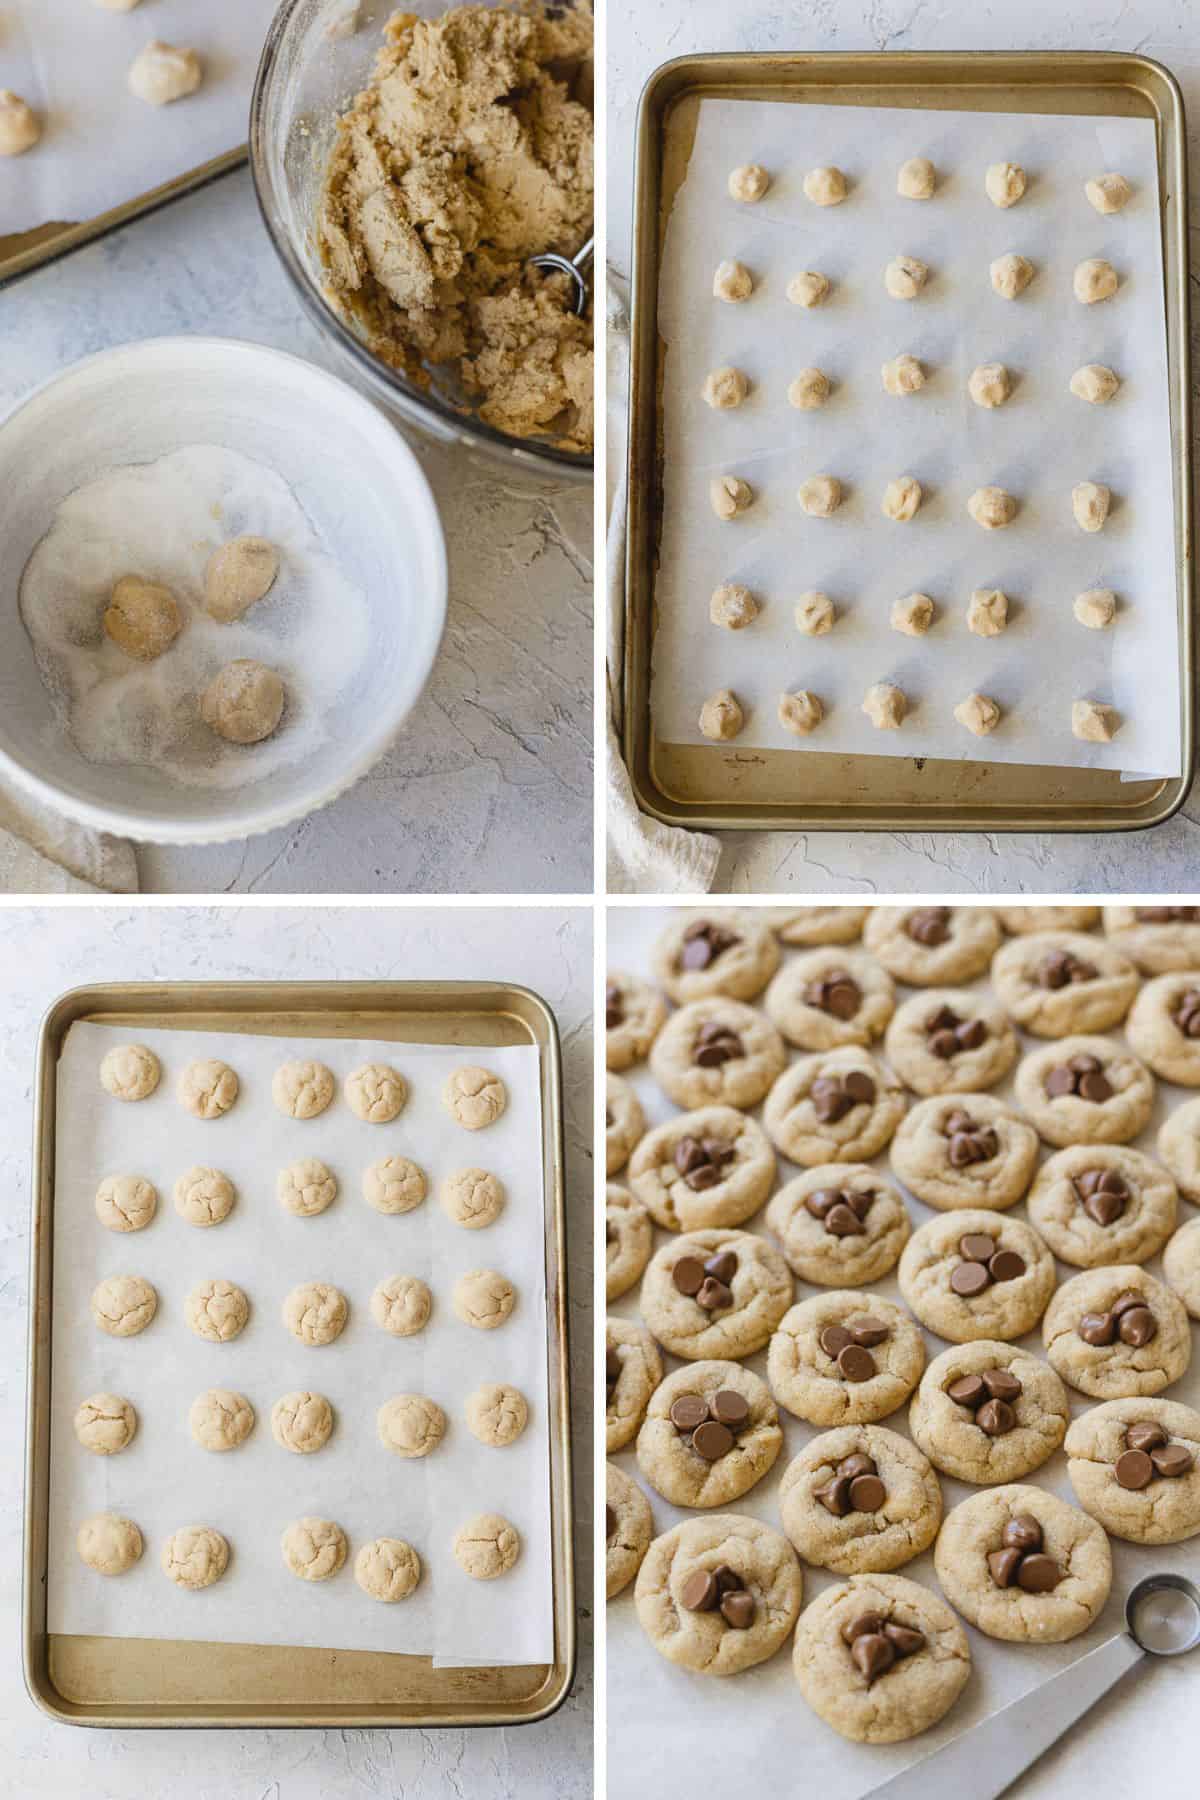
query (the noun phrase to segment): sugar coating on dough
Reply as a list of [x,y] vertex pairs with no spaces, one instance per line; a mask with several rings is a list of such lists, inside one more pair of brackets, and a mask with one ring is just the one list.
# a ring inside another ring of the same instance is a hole
[[486,1228],[499,1218],[506,1205],[506,1192],[503,1184],[494,1173],[475,1167],[469,1167],[455,1172],[443,1179],[439,1189],[439,1200],[448,1217],[456,1224],[465,1229],[474,1230]]
[[832,629],[836,616],[835,604],[827,594],[813,589],[802,594],[796,604],[794,618],[797,629],[807,636],[823,635]]
[[884,283],[887,293],[893,298],[907,301],[915,298],[926,285],[929,273],[928,266],[919,259],[908,255],[898,255],[887,264],[884,274]]
[[924,386],[925,376],[920,360],[910,354],[904,353],[884,363],[881,369],[882,382],[886,392],[895,397],[908,396],[918,391]]
[[1091,404],[1106,404],[1114,398],[1121,386],[1120,379],[1112,369],[1104,365],[1092,363],[1081,366],[1071,377],[1070,390],[1073,395]]
[[709,491],[711,508],[718,518],[725,520],[733,519],[747,510],[753,502],[754,494],[749,483],[734,474],[715,477],[710,481]]
[[967,627],[973,634],[983,637],[993,637],[1002,633],[1006,628],[1008,621],[1008,597],[1002,590],[980,588],[972,591],[966,612]]
[[780,694],[777,705],[777,716],[780,724],[787,730],[795,735],[808,735],[822,723],[824,715],[823,703],[817,695],[809,690],[800,689],[794,692]]
[[1071,724],[1073,735],[1083,741],[1102,743],[1110,742],[1120,730],[1121,716],[1115,707],[1085,698],[1072,702],[1071,715]]
[[926,634],[933,623],[935,608],[932,598],[922,593],[915,592],[897,599],[893,604],[890,613],[890,626],[903,635],[918,637]]
[[1020,165],[1008,162],[999,162],[988,166],[985,178],[985,190],[988,198],[999,208],[1006,209],[1016,204],[1025,193],[1027,184],[1026,173]]
[[388,1215],[402,1214],[412,1210],[424,1201],[427,1191],[427,1181],[423,1170],[414,1162],[404,1156],[388,1156],[370,1165],[363,1174],[364,1197],[375,1210]]
[[117,1454],[128,1446],[136,1434],[138,1421],[136,1410],[126,1398],[102,1391],[91,1396],[80,1404],[74,1416],[73,1424],[76,1437],[81,1446],[93,1454],[105,1456]]
[[210,1389],[197,1396],[189,1411],[189,1427],[193,1440],[202,1448],[211,1452],[227,1452],[240,1446],[249,1435],[255,1424],[255,1411],[244,1395],[232,1390]]
[[236,1072],[226,1063],[218,1059],[199,1059],[188,1064],[181,1074],[177,1086],[177,1097],[186,1110],[199,1119],[213,1120],[221,1117],[230,1110],[238,1098],[239,1082]]
[[825,406],[832,388],[829,379],[818,367],[806,367],[799,372],[789,385],[787,395],[790,405],[799,410],[815,410]]
[[285,700],[284,685],[277,672],[254,658],[234,659],[218,671],[200,697],[200,715],[211,730],[228,741],[243,745],[258,743],[274,733],[283,715]]
[[861,709],[871,721],[876,730],[890,730],[900,728],[908,710],[907,696],[895,683],[877,682],[869,688],[863,700]]
[[368,1063],[355,1070],[345,1079],[344,1092],[348,1104],[358,1118],[371,1123],[388,1123],[399,1115],[408,1097],[407,1082],[397,1069],[385,1063]]
[[1001,406],[1009,399],[1012,389],[1010,374],[1004,364],[994,362],[976,366],[968,380],[968,392],[973,402],[980,407],[991,409]]
[[0,156],[10,157],[22,154],[36,145],[41,136],[41,125],[35,113],[24,98],[11,89],[0,89]]
[[141,1230],[151,1223],[157,1210],[158,1191],[146,1178],[138,1175],[106,1176],[98,1188],[95,1198],[95,1211],[100,1222],[109,1230],[125,1233]]
[[377,1325],[394,1336],[406,1338],[422,1330],[428,1321],[432,1307],[432,1294],[426,1283],[417,1277],[398,1273],[387,1278],[376,1286],[372,1293],[369,1305],[372,1318]]
[[731,631],[741,630],[754,622],[759,612],[758,602],[748,588],[736,583],[725,583],[714,590],[710,600],[709,614],[711,623]]
[[922,503],[923,491],[920,483],[913,477],[906,475],[888,481],[881,502],[881,511],[883,516],[895,522],[909,522],[914,518]]
[[466,1401],[465,1412],[468,1428],[479,1441],[492,1447],[506,1447],[518,1439],[528,1422],[528,1404],[520,1391],[508,1383],[490,1383],[476,1390]]
[[311,1582],[323,1581],[337,1574],[344,1564],[348,1550],[347,1540],[340,1526],[334,1522],[309,1515],[296,1521],[286,1528],[281,1539],[281,1550],[285,1564],[292,1574]]
[[100,1078],[102,1086],[112,1097],[125,1101],[139,1101],[149,1097],[158,1086],[161,1075],[161,1066],[155,1053],[143,1045],[116,1046],[106,1053],[100,1065]]
[[103,616],[103,627],[107,636],[130,656],[140,661],[153,661],[165,652],[181,631],[183,622],[178,604],[169,588],[130,574],[120,578],[114,585],[108,605]]
[[1121,174],[1113,172],[1089,179],[1085,184],[1085,194],[1092,207],[1101,214],[1111,214],[1122,210],[1132,196],[1132,190],[1127,180]]
[[198,89],[203,79],[203,70],[200,58],[194,49],[175,47],[155,38],[144,46],[130,67],[127,79],[129,90],[134,96],[151,105],[162,106],[189,95]]
[[520,1556],[521,1540],[516,1528],[499,1514],[478,1514],[460,1527],[453,1541],[453,1555],[464,1573],[476,1580],[492,1580],[504,1575],[514,1566]]
[[829,295],[832,285],[828,277],[817,271],[802,271],[790,278],[786,290],[786,297],[790,303],[810,309],[821,305]]
[[1016,299],[1032,282],[1035,272],[1034,264],[1025,257],[1016,253],[1008,253],[992,261],[989,272],[992,289],[1001,297],[1008,300]]
[[1106,485],[1088,481],[1075,484],[1072,490],[1072,509],[1076,524],[1086,532],[1096,532],[1102,529],[1107,520],[1111,504],[1111,491]]
[[421,1560],[415,1549],[403,1539],[381,1536],[362,1546],[355,1557],[354,1578],[361,1590],[373,1599],[385,1603],[396,1603],[412,1593],[421,1579],[422,1567]]
[[217,622],[228,623],[242,617],[249,608],[268,593],[277,577],[280,559],[277,547],[265,538],[244,534],[220,546],[210,558],[205,571],[205,609]]
[[822,518],[831,516],[841,504],[843,496],[842,484],[838,478],[824,473],[805,479],[798,491],[797,497],[804,512],[809,516]]
[[186,1223],[198,1228],[208,1228],[218,1224],[228,1217],[236,1202],[237,1195],[233,1182],[221,1171],[208,1166],[196,1165],[177,1179],[174,1191],[174,1209]]
[[334,1097],[335,1083],[331,1071],[322,1063],[310,1060],[294,1060],[284,1064],[276,1071],[272,1081],[272,1098],[280,1112],[293,1119],[310,1119],[324,1112]]
[[928,158],[918,156],[907,159],[900,167],[897,178],[897,192],[900,197],[916,200],[925,200],[932,197],[936,187],[936,173],[934,165]]
[[93,1320],[108,1336],[121,1337],[137,1335],[151,1323],[157,1309],[157,1292],[151,1284],[139,1276],[114,1276],[102,1280],[93,1291],[90,1304]]
[[974,491],[968,500],[967,511],[976,524],[987,530],[1003,529],[1012,523],[1018,511],[1018,503],[1010,493],[995,485],[987,485]]
[[332,1204],[338,1194],[338,1180],[324,1162],[316,1158],[304,1158],[293,1163],[279,1173],[276,1184],[277,1199],[284,1210],[296,1216],[309,1217],[319,1215]]
[[731,690],[723,689],[704,700],[698,720],[699,729],[704,736],[715,741],[729,740],[737,736],[744,724],[744,715],[739,701]]
[[468,1272],[458,1278],[453,1291],[453,1304],[456,1315],[464,1323],[481,1330],[492,1330],[502,1325],[510,1315],[516,1302],[516,1291],[508,1279],[497,1271],[483,1269]]
[[441,1407],[426,1396],[406,1393],[392,1396],[378,1409],[376,1421],[379,1440],[386,1449],[398,1456],[411,1459],[423,1458],[437,1448],[445,1435],[446,1417]]
[[105,1575],[117,1575],[125,1572],[140,1559],[143,1549],[142,1536],[138,1526],[131,1520],[115,1513],[100,1513],[84,1521],[77,1532],[76,1547],[81,1560],[94,1572]]
[[1078,594],[1073,601],[1073,614],[1077,622],[1089,629],[1097,630],[1106,628],[1112,624],[1117,611],[1117,597],[1113,590],[1105,588],[1086,590]]
[[191,1330],[208,1341],[225,1343],[239,1336],[249,1317],[249,1302],[241,1288],[227,1280],[216,1278],[203,1281],[188,1294],[185,1304],[185,1317]]
[[271,1417],[272,1436],[279,1446],[294,1454],[313,1454],[322,1449],[332,1433],[334,1418],[332,1407],[324,1395],[299,1389],[282,1396],[273,1405]]
[[726,259],[719,264],[714,274],[712,289],[713,297],[729,303],[739,303],[749,299],[754,289],[753,277],[748,268],[738,260]]
[[489,1127],[501,1117],[507,1107],[507,1090],[501,1078],[483,1067],[467,1066],[455,1070],[444,1085],[442,1097],[445,1108],[460,1126],[473,1131]]
[[728,365],[709,372],[702,386],[702,397],[713,410],[728,410],[740,407],[746,398],[750,387],[749,378],[741,371]]
[[1076,298],[1081,304],[1090,305],[1108,300],[1116,293],[1119,285],[1119,278],[1113,265],[1106,260],[1093,258],[1080,262],[1075,269],[1073,279],[1073,290]]
[[321,1282],[308,1282],[295,1287],[286,1298],[282,1311],[284,1323],[296,1338],[310,1347],[320,1347],[335,1341],[344,1328],[348,1315],[348,1305],[344,1294],[333,1285]]
[[975,736],[987,735],[995,729],[1001,720],[1002,710],[998,702],[990,696],[973,693],[957,704],[952,711],[956,721]]
[[739,166],[730,172],[727,184],[730,197],[742,203],[755,203],[766,194],[770,184],[769,173],[760,165],[751,163]]
[[845,176],[840,169],[832,166],[819,166],[807,172],[803,180],[803,191],[810,202],[820,206],[830,206],[840,204],[845,198],[848,190]]

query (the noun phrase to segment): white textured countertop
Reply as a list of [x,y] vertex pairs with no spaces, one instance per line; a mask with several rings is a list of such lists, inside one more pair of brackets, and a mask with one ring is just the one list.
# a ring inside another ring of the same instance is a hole
[[[1189,0],[949,0],[811,0],[802,10],[778,6],[775,0],[664,0],[649,9],[618,0],[610,6],[608,41],[609,152],[608,260],[620,276],[629,272],[634,128],[639,95],[647,76],[668,59],[700,51],[792,51],[1050,49],[1136,51],[1164,62],[1179,79],[1188,109],[1193,260],[1200,237],[1200,10]],[[724,834],[714,891],[870,894],[914,891],[943,893],[1178,892],[1194,886],[1196,857],[1200,847],[1200,793],[1195,786],[1177,817],[1150,832],[1102,836],[903,833],[810,833],[735,832]]]
[[[449,609],[445,637],[431,681],[393,748],[367,776],[334,805],[292,826],[242,843],[194,849],[139,848],[142,890],[191,893],[582,892],[591,889],[591,491],[587,486],[531,489],[504,471],[409,435],[441,511],[449,555]],[[243,169],[0,291],[0,411],[62,367],[110,345],[163,334],[211,334],[270,343],[344,374],[298,306],[261,225],[248,171]]]
[[[340,1800],[540,1800],[590,1800],[592,1712],[591,1619],[591,999],[591,917],[584,909],[540,911],[532,932],[528,915],[481,909],[143,908],[88,905],[51,909],[0,907],[0,966],[6,971],[0,1023],[0,1410],[0,1771],[0,1796],[14,1800],[68,1800],[82,1794],[117,1800]],[[542,1724],[507,1730],[387,1731],[93,1731],[49,1723],[26,1696],[20,1669],[19,1608],[31,1106],[37,1027],[49,1002],[73,985],[107,979],[188,979],[487,978],[526,984],[540,993],[556,1014],[563,1046],[580,1652],[576,1686],[556,1716]]]

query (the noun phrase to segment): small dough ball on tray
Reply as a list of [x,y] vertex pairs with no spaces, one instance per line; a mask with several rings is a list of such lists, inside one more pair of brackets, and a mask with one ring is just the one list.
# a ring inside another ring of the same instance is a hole
[[982,408],[993,409],[1002,405],[1010,398],[1012,390],[1011,376],[1003,363],[992,362],[978,366],[973,370],[968,383],[968,392],[973,402]]
[[737,167],[730,173],[727,184],[730,197],[744,204],[758,202],[766,193],[770,185],[770,175],[761,165],[752,163]]
[[823,207],[837,205],[845,200],[848,190],[846,179],[842,171],[834,166],[820,166],[807,172],[803,181],[803,191],[810,202]]
[[744,715],[741,706],[733,692],[727,688],[712,695],[703,703],[698,722],[700,731],[705,737],[715,741],[727,741],[737,736],[744,726]]
[[712,289],[713,297],[728,303],[739,303],[748,300],[754,291],[754,281],[750,271],[742,262],[727,258],[719,264],[714,274]]
[[900,197],[915,200],[926,200],[933,196],[936,185],[936,173],[934,165],[928,158],[918,156],[907,159],[899,170],[897,178],[897,192]]
[[1019,165],[1008,162],[999,162],[988,166],[985,178],[985,189],[987,196],[996,207],[1006,209],[1018,203],[1026,191],[1027,181],[1025,170]]
[[730,410],[740,407],[748,395],[750,387],[749,379],[742,371],[730,366],[725,366],[712,371],[706,376],[702,389],[702,397],[713,410]]

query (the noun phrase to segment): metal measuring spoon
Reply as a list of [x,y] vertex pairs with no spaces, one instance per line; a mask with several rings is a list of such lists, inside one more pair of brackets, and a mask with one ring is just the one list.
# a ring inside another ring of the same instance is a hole
[[1186,1577],[1165,1573],[1147,1577],[1135,1585],[1127,1599],[1125,1613],[1127,1631],[1119,1633],[1075,1663],[874,1790],[864,1800],[930,1800],[930,1795],[970,1795],[972,1800],[994,1800],[1146,1655],[1167,1656],[1182,1654],[1200,1645],[1200,1590]]
[[583,316],[587,309],[590,291],[587,276],[594,255],[594,235],[592,235],[571,260],[555,253],[542,253],[528,259],[527,266],[541,270],[550,270],[566,274],[572,282],[574,292],[573,309],[577,315]]

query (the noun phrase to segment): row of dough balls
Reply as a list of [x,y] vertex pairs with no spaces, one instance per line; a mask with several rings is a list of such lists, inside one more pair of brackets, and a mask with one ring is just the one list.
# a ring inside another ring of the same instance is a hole
[[[196,92],[203,80],[203,64],[195,49],[175,47],[155,38],[145,45],[132,62],[127,75],[127,86],[133,96],[150,105],[162,106]],[[43,127],[38,115],[23,97],[9,89],[0,89],[0,156],[16,156],[31,150],[41,139]],[[93,0],[93,4],[111,12],[128,12],[139,4],[139,0]]]
[[[965,502],[968,516],[981,528],[989,531],[1005,529],[1015,521],[1021,508],[1017,497],[998,485],[988,484],[975,489]],[[1081,530],[1091,533],[1100,531],[1108,521],[1113,495],[1108,485],[1092,481],[1076,482],[1071,491],[1072,517]],[[812,518],[830,518],[840,507],[846,494],[840,478],[824,473],[808,477],[797,490],[797,499],[803,511]],[[917,517],[925,494],[920,481],[908,474],[892,478],[886,485],[880,503],[881,514],[893,522],[906,523]],[[716,515],[724,521],[739,517],[753,504],[754,490],[741,476],[726,474],[710,480],[710,503]]]
[[[198,1525],[181,1528],[166,1538],[160,1557],[162,1570],[177,1586],[190,1591],[206,1590],[225,1574],[231,1553],[227,1538],[212,1526]],[[361,1546],[353,1564],[355,1581],[366,1595],[381,1602],[396,1602],[412,1594],[422,1576],[422,1560],[411,1544],[399,1538],[379,1537]],[[293,1575],[310,1582],[323,1582],[340,1573],[350,1550],[345,1531],[335,1522],[311,1516],[290,1523],[280,1538],[283,1561]],[[521,1540],[515,1526],[498,1514],[479,1514],[460,1527],[453,1540],[453,1553],[460,1568],[473,1579],[492,1580],[510,1571],[520,1556]],[[80,1558],[91,1571],[106,1576],[123,1575],[141,1559],[144,1546],[142,1531],[132,1520],[112,1512],[90,1516],[80,1527],[75,1541]]]
[[[708,698],[702,706],[698,723],[703,736],[715,741],[727,741],[739,736],[745,722],[743,707],[731,689],[719,690]],[[1089,742],[1109,743],[1121,728],[1121,715],[1110,705],[1081,697],[1071,703],[1071,727],[1074,737]],[[825,717],[825,707],[820,697],[808,689],[782,693],[778,701],[778,722],[793,735],[807,736],[819,727]],[[869,688],[860,707],[878,730],[900,729],[909,710],[908,697],[900,687],[890,682],[877,682]],[[998,726],[1005,711],[993,697],[973,692],[953,707],[954,720],[975,736],[986,736]]]
[[[1087,258],[1077,263],[1073,275],[1073,291],[1077,302],[1090,306],[1111,299],[1119,290],[1120,278],[1114,266],[1103,258]],[[917,298],[927,286],[931,270],[923,260],[908,254],[897,254],[884,266],[883,286],[891,298],[909,302]],[[989,263],[989,280],[995,293],[1006,300],[1017,300],[1033,281],[1037,272],[1034,262],[1017,252],[1009,252]],[[749,300],[759,287],[751,270],[738,259],[722,259],[714,273],[712,288],[713,297],[726,303],[740,304]],[[822,272],[807,269],[790,278],[785,293],[790,303],[809,309],[822,305],[832,291],[832,281]]]
[[[500,1077],[481,1067],[467,1066],[454,1071],[443,1086],[443,1105],[458,1124],[473,1132],[496,1123],[507,1107],[507,1088]],[[278,1110],[291,1119],[308,1120],[325,1113],[336,1092],[336,1078],[324,1062],[292,1059],[276,1070],[272,1080],[272,1098]],[[408,1099],[408,1084],[398,1070],[386,1063],[367,1063],[346,1076],[343,1095],[356,1116],[370,1123],[389,1123],[397,1117]],[[217,1059],[201,1059],[188,1064],[178,1080],[177,1098],[193,1116],[208,1120],[223,1117],[235,1104],[240,1090],[238,1075],[227,1063]],[[163,1071],[158,1056],[143,1044],[115,1046],[106,1053],[100,1065],[100,1083],[112,1097],[128,1102],[144,1101],[156,1091]]]
[[[1028,178],[1023,166],[1012,162],[996,162],[986,168],[983,185],[986,196],[996,206],[1006,210],[1021,201],[1027,189]],[[896,192],[900,197],[921,202],[935,197],[939,175],[931,159],[915,156],[906,160],[897,171]],[[1088,179],[1083,186],[1086,199],[1099,214],[1108,215],[1121,211],[1133,194],[1129,182],[1119,173],[1109,172]],[[841,204],[851,189],[844,174],[836,165],[811,168],[803,177],[802,190],[809,201],[822,207]],[[743,204],[757,203],[768,193],[772,177],[763,166],[754,163],[737,166],[728,177],[729,196]]]
[[[282,1305],[282,1322],[295,1338],[308,1347],[327,1346],[341,1336],[350,1314],[347,1296],[333,1284],[310,1280],[293,1288]],[[123,1338],[138,1335],[150,1325],[158,1309],[158,1293],[143,1276],[125,1275],[104,1278],[93,1291],[89,1305],[94,1323],[109,1336]],[[239,1336],[250,1316],[250,1302],[240,1286],[223,1278],[209,1278],[193,1288],[186,1298],[183,1315],[194,1334],[212,1343],[228,1343]],[[507,1277],[495,1270],[477,1269],[460,1275],[452,1291],[453,1310],[460,1321],[479,1330],[494,1330],[505,1323],[514,1309],[517,1291]],[[411,1336],[425,1328],[433,1305],[429,1286],[417,1277],[398,1273],[383,1280],[373,1290],[369,1304],[370,1316],[379,1327],[395,1336]]]
[[[471,1166],[444,1177],[438,1186],[438,1199],[449,1220],[468,1231],[486,1228],[499,1218],[508,1202],[504,1184],[492,1172]],[[198,1164],[179,1177],[174,1186],[174,1209],[188,1225],[209,1229],[223,1222],[235,1208],[238,1193],[231,1179],[219,1169]],[[393,1154],[373,1163],[363,1172],[363,1196],[378,1213],[393,1216],[410,1212],[424,1202],[429,1188],[425,1172],[411,1159]],[[105,1176],[95,1195],[95,1210],[100,1223],[113,1232],[127,1233],[145,1229],[156,1216],[159,1196],[155,1185],[145,1176],[128,1174]],[[320,1158],[302,1158],[280,1171],[275,1185],[279,1204],[287,1213],[304,1218],[320,1215],[339,1195],[339,1179]]]
[[[761,610],[758,599],[747,587],[736,583],[724,583],[714,590],[710,600],[710,619],[713,624],[733,632],[747,628],[758,618]],[[1009,597],[999,588],[974,588],[964,614],[970,633],[987,639],[1002,634],[1008,625]],[[931,630],[937,611],[934,600],[923,592],[912,592],[897,599],[892,605],[889,621],[892,629],[908,637],[923,637]],[[827,593],[811,589],[800,596],[794,614],[796,628],[805,636],[822,636],[832,631],[838,615],[835,603]],[[1072,604],[1075,620],[1089,629],[1103,629],[1111,625],[1117,613],[1117,596],[1113,590],[1096,588],[1079,593]]]
[[[1013,393],[1013,379],[1006,365],[997,361],[976,365],[967,381],[967,393],[975,405],[991,411],[1005,404]],[[1072,375],[1068,385],[1071,395],[1092,405],[1104,405],[1114,399],[1122,386],[1121,378],[1107,365],[1092,363],[1082,365]],[[914,355],[905,351],[881,364],[881,381],[885,392],[894,397],[908,397],[923,390],[927,377],[926,366]],[[819,366],[802,367],[787,388],[787,398],[793,409],[811,411],[825,407],[835,385]],[[727,367],[710,372],[701,391],[707,403],[719,410],[727,410],[747,395],[751,384],[742,371]],[[722,513],[714,497],[714,506],[722,516],[734,516],[731,512]]]

